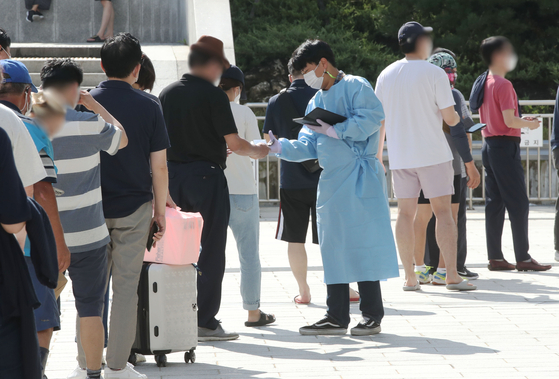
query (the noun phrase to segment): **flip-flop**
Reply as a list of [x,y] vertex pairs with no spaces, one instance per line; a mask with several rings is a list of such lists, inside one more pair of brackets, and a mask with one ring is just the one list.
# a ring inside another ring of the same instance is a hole
[[100,38],[98,35],[96,35],[87,39],[87,42],[92,43],[101,43],[105,42],[105,40]]
[[358,291],[355,291],[355,293],[359,296],[355,297],[350,297],[350,302],[355,303],[360,302],[360,295]]
[[254,322],[248,322],[250,321],[245,322],[245,326],[248,327],[253,327],[264,326],[275,322],[277,318],[273,315],[264,313],[264,312],[260,310],[260,318],[258,321]]
[[296,295],[294,298],[294,302],[297,304],[301,304],[305,305],[310,304],[311,301],[309,300],[308,302],[304,302],[300,300],[300,295]]
[[447,284],[446,287],[447,290],[458,291],[469,291],[476,290],[478,286],[473,285],[469,285],[469,281],[467,280],[463,280],[459,283],[453,284]]
[[417,282],[416,285],[412,286],[406,286],[404,282],[403,291],[417,291],[421,289],[421,286],[419,282]]

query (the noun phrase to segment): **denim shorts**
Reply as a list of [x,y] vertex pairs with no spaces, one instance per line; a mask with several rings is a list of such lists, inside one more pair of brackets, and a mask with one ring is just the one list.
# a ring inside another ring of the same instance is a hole
[[107,280],[107,245],[101,248],[86,252],[74,253],[71,254],[71,263],[68,269],[72,284],[76,307],[79,317],[102,317],[104,305]]
[[36,327],[38,332],[52,328],[55,330],[60,330],[60,313],[54,291],[54,289],[49,288],[40,283],[37,277],[32,261],[30,257],[25,257],[35,292],[38,299],[41,304],[40,307],[34,310],[35,321]]

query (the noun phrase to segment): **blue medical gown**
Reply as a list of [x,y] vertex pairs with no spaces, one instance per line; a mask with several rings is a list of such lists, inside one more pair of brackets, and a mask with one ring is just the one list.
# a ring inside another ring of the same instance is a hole
[[281,139],[282,152],[277,156],[284,160],[298,162],[317,158],[323,170],[319,181],[317,203],[318,229],[326,284],[336,284],[387,279],[399,276],[395,244],[390,221],[390,212],[387,198],[385,175],[382,165],[376,157],[378,149],[380,124],[384,117],[382,106],[369,82],[364,78],[347,75],[342,80],[327,91],[319,91],[309,103],[307,113],[318,107],[346,116],[347,121],[333,125],[340,140],[316,133],[305,127],[301,131],[297,140]]

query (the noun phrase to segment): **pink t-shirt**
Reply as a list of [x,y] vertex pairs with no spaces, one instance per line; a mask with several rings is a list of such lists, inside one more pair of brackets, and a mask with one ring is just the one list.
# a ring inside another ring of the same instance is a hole
[[510,81],[500,76],[488,75],[485,86],[484,99],[483,103],[479,111],[481,122],[487,124],[486,128],[482,130],[483,137],[500,136],[509,136],[520,137],[521,133],[521,129],[514,129],[510,128],[505,124],[502,112],[511,109],[515,110],[515,116],[519,116],[517,95]]

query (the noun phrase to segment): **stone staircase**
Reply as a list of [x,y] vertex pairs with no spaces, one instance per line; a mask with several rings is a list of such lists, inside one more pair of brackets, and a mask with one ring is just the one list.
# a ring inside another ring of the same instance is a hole
[[40,76],[41,69],[47,60],[53,58],[63,58],[70,57],[77,61],[81,66],[84,72],[84,79],[82,85],[83,89],[94,88],[102,81],[107,79],[100,65],[100,44],[90,44],[86,45],[82,44],[52,44],[30,43],[14,43],[11,48],[12,57],[18,60],[25,64],[29,71],[34,84],[38,87],[41,83]]

